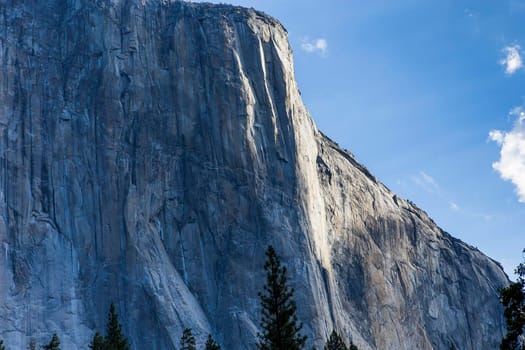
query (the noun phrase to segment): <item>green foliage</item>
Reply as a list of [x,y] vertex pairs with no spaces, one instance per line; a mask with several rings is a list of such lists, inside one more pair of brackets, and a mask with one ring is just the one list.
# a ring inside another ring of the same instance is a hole
[[303,349],[306,337],[299,334],[303,324],[298,323],[296,312],[296,305],[293,299],[294,290],[288,287],[287,283],[286,268],[281,265],[280,260],[272,246],[269,246],[266,252],[266,261],[264,267],[266,274],[266,283],[263,290],[259,295],[261,301],[262,311],[261,323],[262,333],[257,334],[259,338],[257,346],[259,350],[296,350]]
[[106,328],[105,346],[105,350],[128,350],[129,348],[128,342],[126,338],[122,333],[120,324],[118,320],[118,316],[116,312],[115,307],[113,303],[111,303],[110,308],[108,315],[108,322]]
[[60,341],[58,335],[55,333],[54,333],[50,342],[42,347],[45,350],[60,350]]
[[334,329],[331,334],[324,347],[324,350],[348,350],[347,346],[339,335]]
[[31,338],[28,346],[28,350],[36,350],[37,346],[36,341],[34,338]]
[[207,339],[207,340],[205,344],[205,350],[221,350],[221,348],[214,340],[210,334]]
[[0,340],[0,350],[6,350],[6,348],[5,348],[3,340]]
[[184,329],[183,334],[180,341],[181,349],[182,350],[196,350],[195,339],[192,333],[192,332],[191,328],[188,328]]
[[500,300],[504,308],[504,314],[507,326],[507,332],[500,345],[500,350],[517,350],[515,349],[525,350],[525,344],[523,340],[525,324],[525,262],[523,262],[515,269],[518,276],[517,282],[512,283],[507,287],[500,290]]
[[105,338],[98,332],[96,332],[92,339],[91,343],[89,344],[89,348],[93,350],[106,350],[106,345]]
[[358,347],[351,341],[349,348],[349,350],[358,350]]
[[115,307],[112,302],[108,313],[108,320],[106,326],[106,337],[103,336],[97,331],[94,335],[88,347],[93,350],[129,350],[129,344],[127,338],[123,335],[121,327]]

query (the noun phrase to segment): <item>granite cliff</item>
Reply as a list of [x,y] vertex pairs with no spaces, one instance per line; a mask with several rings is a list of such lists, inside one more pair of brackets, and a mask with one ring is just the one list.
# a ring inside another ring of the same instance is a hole
[[300,98],[294,75],[292,57],[285,29],[275,19],[254,10],[228,6],[157,0],[0,0],[0,279],[0,336],[11,349],[25,349],[31,336],[43,343],[56,330],[66,349],[85,349],[95,329],[103,330],[109,303],[114,300],[134,349],[176,349],[183,327],[192,327],[201,344],[209,332],[228,350],[253,349],[260,315],[257,293],[262,288],[264,249],[273,243],[288,267],[309,345],[320,345],[334,326],[362,349],[448,349],[452,341],[459,349],[495,349],[505,329],[496,289],[508,282],[500,266],[482,253],[442,231],[424,212],[391,192],[354,159],[317,129]]

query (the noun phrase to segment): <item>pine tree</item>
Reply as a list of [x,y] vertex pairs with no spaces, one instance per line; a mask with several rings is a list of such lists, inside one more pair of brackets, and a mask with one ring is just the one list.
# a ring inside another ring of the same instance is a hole
[[37,346],[36,341],[34,338],[31,338],[28,346],[28,350],[36,350]]
[[[518,276],[517,282],[512,283],[507,287],[500,290],[500,300],[504,308],[504,314],[507,326],[507,332],[500,345],[500,350],[517,350],[515,349],[525,350],[524,332],[525,330],[525,261],[524,263],[519,264],[515,271]],[[523,252],[525,255],[525,250]]]
[[60,341],[58,335],[55,333],[54,333],[50,342],[42,347],[45,350],[60,350]]
[[349,350],[358,350],[358,347],[351,341],[350,343]]
[[0,340],[0,350],[6,350],[6,348],[5,348],[3,340]]
[[106,350],[106,343],[104,337],[98,332],[96,332],[92,339],[91,344],[90,342],[89,348],[93,350]]
[[111,303],[110,308],[108,315],[108,322],[106,328],[106,335],[105,340],[106,350],[128,350],[129,348],[128,342],[122,333],[120,324],[118,320],[118,316],[116,312],[115,307],[113,303]]
[[181,346],[181,350],[196,350],[195,339],[193,335],[192,336],[192,332],[191,328],[188,328],[184,329],[183,334],[180,341]]
[[287,285],[286,267],[282,266],[280,260],[272,246],[269,246],[266,252],[266,261],[264,267],[266,274],[266,283],[263,290],[259,295],[261,301],[262,311],[261,321],[262,333],[257,334],[259,339],[257,346],[259,350],[299,350],[304,348],[306,337],[299,334],[303,324],[298,323],[296,312],[296,305],[293,299],[294,290]]
[[207,340],[205,344],[205,350],[221,350],[221,348],[214,340],[210,334],[207,339]]
[[324,347],[324,350],[348,350],[347,346],[339,335],[334,329]]

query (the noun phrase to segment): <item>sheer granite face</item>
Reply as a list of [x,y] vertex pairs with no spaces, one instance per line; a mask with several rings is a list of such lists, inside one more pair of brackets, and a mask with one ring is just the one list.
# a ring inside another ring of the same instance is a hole
[[285,29],[275,20],[255,10],[229,6],[165,1],[113,0],[0,1],[0,332],[9,348],[26,348],[31,336],[43,343],[56,330],[65,348],[85,348],[96,330],[103,332],[109,303],[114,302],[134,349],[176,349],[184,327],[191,327],[201,345],[209,332],[228,350],[254,349],[260,314],[258,295],[264,281],[264,252],[269,243],[275,246],[287,268],[309,345],[320,346],[334,327],[362,349],[448,349],[452,341],[458,349],[496,349],[505,328],[496,290],[508,282],[499,264],[441,230],[423,211],[390,192],[348,153],[324,136],[315,126],[301,100],[294,77],[292,57]]

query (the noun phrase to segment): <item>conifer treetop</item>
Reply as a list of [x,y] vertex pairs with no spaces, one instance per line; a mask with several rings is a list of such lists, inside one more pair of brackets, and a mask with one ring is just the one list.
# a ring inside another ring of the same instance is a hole
[[221,348],[215,341],[210,334],[207,339],[206,343],[205,344],[205,350],[221,350]]
[[185,328],[182,335],[181,340],[181,350],[196,350],[196,344],[195,337],[193,336],[191,328]]
[[324,350],[348,350],[347,346],[346,345],[338,333],[334,330],[333,329],[329,338],[324,347]]
[[306,340],[305,336],[299,335],[303,325],[298,322],[296,314],[296,305],[293,299],[294,290],[288,286],[286,267],[282,266],[279,258],[274,248],[270,245],[266,252],[266,260],[264,267],[266,274],[266,283],[263,288],[263,292],[259,293],[262,308],[261,323],[262,332],[257,335],[259,339],[257,346],[259,350],[296,350],[303,349]]
[[60,340],[57,334],[55,333],[54,333],[50,342],[42,347],[45,350],[60,350]]
[[113,303],[111,303],[108,315],[108,320],[105,340],[106,350],[129,350],[129,346],[127,340],[122,333],[121,326],[118,320],[118,316],[115,307]]

